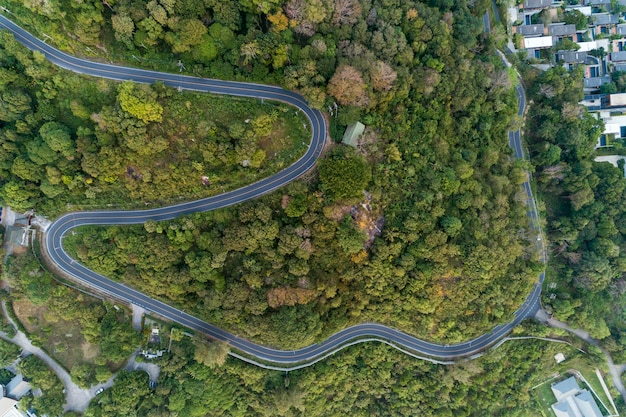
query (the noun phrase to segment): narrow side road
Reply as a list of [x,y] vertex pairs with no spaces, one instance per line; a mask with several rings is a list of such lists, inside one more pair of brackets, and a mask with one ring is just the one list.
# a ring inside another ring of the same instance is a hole
[[99,386],[88,389],[81,388],[72,381],[71,377],[67,371],[45,352],[40,348],[33,345],[25,334],[19,330],[16,324],[6,312],[6,302],[2,301],[1,305],[5,316],[17,332],[15,336],[11,338],[3,332],[0,332],[0,338],[16,345],[23,349],[25,353],[34,355],[43,361],[57,376],[64,385],[66,397],[66,402],[64,407],[64,411],[70,411],[83,412],[89,404]]
[[611,376],[612,376],[613,384],[620,393],[625,404],[626,402],[626,390],[620,376],[622,371],[626,370],[626,365],[615,365],[609,352],[600,346],[599,341],[590,336],[589,333],[581,329],[575,329],[571,327],[566,323],[560,321],[553,318],[547,318],[545,322],[548,326],[565,330],[583,340],[591,345],[600,349],[603,353],[606,359]]

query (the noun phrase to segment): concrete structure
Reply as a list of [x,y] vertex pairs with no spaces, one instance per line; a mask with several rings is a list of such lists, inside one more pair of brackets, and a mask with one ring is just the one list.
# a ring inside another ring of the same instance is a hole
[[604,48],[605,52],[609,50],[609,39],[604,38],[606,39],[600,39],[592,41],[582,42],[577,42],[580,47],[578,51],[580,52],[584,51],[587,52],[596,49]]
[[[601,137],[601,139],[603,135],[606,141],[610,138],[615,139],[619,139],[626,138],[626,115],[612,115],[610,111],[599,111],[594,113],[598,118],[603,120],[605,127]],[[597,147],[607,146],[610,143],[599,143]]]
[[626,106],[626,93],[619,93],[615,94],[612,94],[608,95],[608,105],[611,107],[622,106]]
[[551,406],[557,417],[602,417],[602,414],[594,399],[589,391],[585,389],[581,389],[575,377],[572,376],[566,380],[553,384],[551,388],[557,400],[557,402]]
[[550,36],[541,36],[539,37],[524,37],[522,47],[526,49],[542,49],[549,48],[553,46],[553,38]]
[[554,358],[557,363],[558,364],[562,363],[566,359],[563,353],[556,353],[558,354],[554,355]]
[[28,233],[25,228],[12,226],[7,226],[5,234],[5,239],[7,243],[15,247],[17,246],[28,247]]
[[360,135],[364,132],[365,126],[361,123],[357,121],[349,126],[346,130],[343,136],[342,143],[356,148],[357,146]]

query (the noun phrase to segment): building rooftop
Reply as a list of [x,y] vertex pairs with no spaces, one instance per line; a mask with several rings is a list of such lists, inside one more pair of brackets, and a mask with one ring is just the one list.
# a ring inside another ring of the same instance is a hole
[[521,34],[522,35],[526,36],[539,35],[543,35],[544,33],[544,25],[542,24],[536,24],[532,25],[526,25],[516,26],[516,32]]
[[566,11],[571,10],[577,10],[583,14],[583,15],[588,17],[592,15],[592,10],[591,6],[570,5],[565,6]]
[[612,61],[614,62],[619,61],[626,61],[626,51],[620,51],[618,52],[612,52],[610,55],[611,62]]
[[571,51],[558,51],[557,56],[558,61],[569,63],[584,63],[587,58],[587,52]]
[[548,25],[548,33],[553,36],[570,36],[576,34],[576,26],[573,24],[555,23],[557,24],[552,24]]
[[525,0],[524,3],[524,9],[532,9],[545,8],[551,6],[553,1],[551,0]]
[[575,377],[572,376],[562,381],[552,384],[551,388],[558,402],[559,401],[566,397],[577,393],[580,389],[580,388]]
[[581,393],[575,396],[575,400],[576,404],[582,413],[583,417],[602,417],[602,413],[599,408],[595,400],[589,391],[583,390]]
[[592,20],[593,24],[597,25],[601,25],[618,24],[619,22],[619,17],[616,15],[605,13],[600,13],[592,15]]
[[357,121],[349,126],[346,130],[343,136],[342,143],[356,148],[360,135],[364,132],[365,126],[361,123]]
[[6,397],[0,398],[0,417],[24,417],[24,415],[16,408],[18,401]]
[[610,94],[608,97],[608,106],[612,107],[617,106],[622,106],[626,105],[626,93],[617,93],[615,94]]
[[605,38],[603,39],[599,39],[592,41],[582,42],[578,42],[579,48],[580,46],[579,51],[590,51],[594,49],[598,49],[603,48],[607,51],[609,50],[609,39]]
[[6,396],[19,400],[30,391],[31,387],[29,383],[23,380],[23,374],[18,374],[7,384],[6,389]]

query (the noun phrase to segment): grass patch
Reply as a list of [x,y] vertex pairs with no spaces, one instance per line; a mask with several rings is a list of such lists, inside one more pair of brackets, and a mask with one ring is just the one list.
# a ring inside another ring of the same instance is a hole
[[[147,208],[167,205],[186,200],[208,197],[239,188],[279,172],[298,160],[305,153],[310,142],[310,127],[308,121],[302,113],[285,104],[251,99],[182,91],[173,93],[161,101],[164,109],[162,123],[149,125],[148,132],[151,138],[161,138],[167,141],[167,148],[158,154],[145,156],[128,151],[121,161],[120,169],[106,184],[99,180],[89,187],[94,193],[88,200],[82,199],[67,206],[68,210],[92,209],[96,207],[133,208]],[[266,128],[259,127],[257,122],[268,116],[270,121]],[[262,152],[260,162],[255,160],[257,150]]]
[[[74,365],[82,363],[92,363],[100,352],[100,347],[86,341],[81,332],[81,325],[76,321],[68,321],[61,319],[52,318],[46,306],[37,306],[24,297],[13,302],[13,308],[18,319],[24,326],[32,342],[41,347],[66,369],[70,370]],[[89,308],[89,302],[78,301],[83,308]]]
[[557,401],[551,389],[551,383],[557,380],[555,379],[551,379],[538,387],[531,391],[532,395],[539,407],[539,412],[540,410],[542,416],[549,417],[553,416],[553,412],[551,410],[551,405]]
[[517,73],[517,72],[514,67],[507,67],[507,74],[510,81],[513,87],[515,87],[520,84],[519,83],[519,79]]

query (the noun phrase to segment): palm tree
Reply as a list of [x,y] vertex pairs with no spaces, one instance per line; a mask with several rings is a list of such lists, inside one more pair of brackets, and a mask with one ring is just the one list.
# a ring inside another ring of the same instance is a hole
[[241,45],[240,52],[243,57],[244,55],[244,65],[248,64],[250,60],[256,58],[260,52],[259,44],[255,41],[254,41]]

